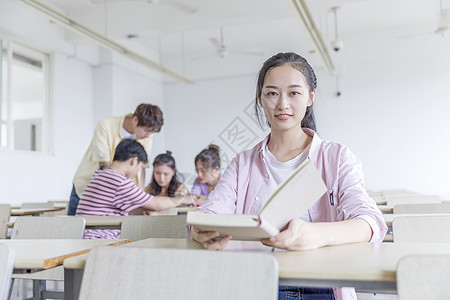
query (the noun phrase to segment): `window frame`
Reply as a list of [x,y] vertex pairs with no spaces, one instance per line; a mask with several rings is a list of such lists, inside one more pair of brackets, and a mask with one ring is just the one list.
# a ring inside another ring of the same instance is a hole
[[[0,39],[2,42],[2,48],[6,50],[6,61],[7,65],[6,74],[2,74],[4,69],[0,68],[0,84],[2,84],[1,80],[6,80],[6,93],[0,94],[0,105],[6,100],[6,123],[0,114],[0,125],[6,124],[7,131],[6,146],[2,145],[0,139],[0,151],[51,154],[51,102],[50,87],[51,83],[50,60],[50,54],[5,36],[0,33]],[[42,114],[40,117],[42,121],[41,136],[41,150],[34,150],[14,149],[14,123],[13,116],[12,81],[12,70],[13,60],[21,61],[12,57],[14,53],[31,61],[35,60],[41,62],[41,67],[43,75],[43,101]],[[5,95],[6,99],[3,99],[3,94]]]

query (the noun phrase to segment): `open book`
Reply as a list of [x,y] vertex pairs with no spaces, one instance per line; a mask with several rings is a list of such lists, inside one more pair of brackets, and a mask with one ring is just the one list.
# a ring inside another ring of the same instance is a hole
[[304,213],[326,192],[326,187],[318,171],[310,160],[306,159],[285,181],[281,183],[275,191],[270,196],[258,215],[253,215],[241,214],[237,215],[225,214],[214,214],[199,212],[188,212],[187,217],[187,224],[192,225],[203,231],[218,231],[221,236],[230,235],[232,239],[241,240],[257,240],[274,236],[280,232],[292,219],[300,217]]

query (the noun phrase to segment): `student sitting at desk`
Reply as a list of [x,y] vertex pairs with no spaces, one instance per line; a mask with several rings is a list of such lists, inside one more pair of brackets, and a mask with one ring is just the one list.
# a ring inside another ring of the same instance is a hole
[[[184,203],[185,198],[173,198],[162,196],[153,196],[145,192],[135,185],[132,180],[141,170],[144,164],[148,162],[147,154],[143,146],[135,140],[129,139],[123,139],[116,148],[114,158],[110,166],[99,169],[95,172],[84,192],[81,197],[79,204],[76,211],[76,215],[117,216],[127,216],[132,209],[141,208],[145,210],[156,211],[162,210],[182,204],[191,204],[190,198],[186,198],[187,203]],[[91,239],[101,238],[102,239],[118,239],[120,235],[120,230],[87,229],[85,231],[84,238]]]
[[[266,61],[259,73],[256,90],[255,107],[257,114],[262,110],[270,127],[270,134],[252,149],[238,154],[232,161],[205,203],[199,207],[200,211],[221,214],[258,214],[266,199],[287,176],[306,159],[310,159],[319,171],[328,190],[306,213],[290,221],[286,228],[277,235],[261,241],[267,246],[291,250],[313,249],[325,246],[361,242],[382,242],[387,230],[381,212],[365,190],[361,163],[347,147],[341,144],[323,140],[317,135],[313,107],[316,91],[316,77],[313,70],[304,58],[294,53],[279,53]],[[312,289],[286,286],[281,286],[279,290],[279,299],[286,299],[287,295],[299,295],[294,299],[356,299],[354,288],[316,288]],[[202,232],[197,228],[191,227],[192,238],[208,249],[223,249],[229,240],[229,236],[218,238],[219,232]]]
[[172,155],[170,151],[166,151],[166,153],[160,154],[154,159],[153,166],[153,173],[151,181],[149,185],[145,189],[146,192],[152,195],[157,196],[157,195],[173,197],[181,197],[189,195],[189,190],[187,186],[178,180],[178,173],[176,167],[175,160]]
[[217,184],[220,178],[220,148],[216,145],[210,144],[207,149],[202,150],[195,158],[195,168],[198,175],[197,179],[196,179],[192,188],[191,193],[194,197],[196,199],[203,202],[207,199],[207,197]]

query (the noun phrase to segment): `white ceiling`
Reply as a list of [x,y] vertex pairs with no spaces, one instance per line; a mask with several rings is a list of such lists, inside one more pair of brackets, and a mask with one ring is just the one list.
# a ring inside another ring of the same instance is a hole
[[[139,42],[157,51],[161,49],[163,55],[179,55],[183,51],[187,57],[196,57],[212,53],[215,49],[209,38],[219,38],[220,27],[223,26],[225,43],[228,49],[243,51],[263,51],[269,55],[275,51],[292,49],[301,53],[314,49],[302,24],[296,16],[289,0],[161,0],[157,3],[151,3],[147,0],[108,0],[105,6],[104,0],[49,0],[50,3],[66,12],[75,19],[114,39],[123,39],[129,34],[135,34]],[[438,27],[440,2],[436,0],[306,0],[318,26],[328,43],[334,38],[334,20],[330,8],[338,5],[338,26],[340,39],[350,35],[363,35],[381,31],[392,32],[396,35],[406,35],[432,31]],[[450,0],[442,0],[443,8],[450,8]],[[189,12],[186,7],[195,9]]]

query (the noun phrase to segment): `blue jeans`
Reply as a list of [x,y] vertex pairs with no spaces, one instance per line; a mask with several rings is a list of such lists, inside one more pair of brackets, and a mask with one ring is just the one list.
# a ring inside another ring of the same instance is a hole
[[334,294],[332,289],[328,288],[307,288],[288,286],[279,286],[278,300],[335,300]]
[[74,186],[73,185],[72,193],[71,191],[70,199],[67,212],[68,215],[75,215],[78,204],[80,199],[76,193]]

